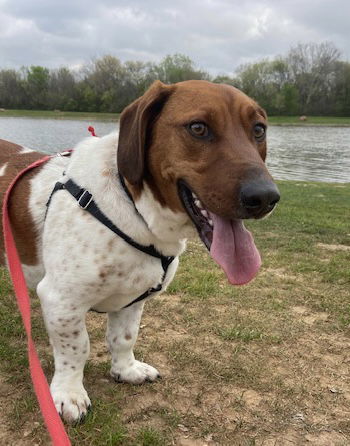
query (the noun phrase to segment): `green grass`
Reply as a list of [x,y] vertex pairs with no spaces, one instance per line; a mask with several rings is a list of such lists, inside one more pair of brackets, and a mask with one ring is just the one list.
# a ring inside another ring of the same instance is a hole
[[32,110],[6,110],[4,111],[0,111],[0,117],[21,117],[34,118],[57,119],[66,119],[89,120],[118,121],[119,117],[119,113],[110,113],[88,112],[81,112],[59,111]]
[[[135,356],[158,367],[164,378],[153,384],[137,386],[115,384],[108,376],[109,360],[102,347],[102,357],[89,362],[85,371],[85,384],[94,405],[84,424],[67,429],[73,445],[102,446],[165,446],[189,441],[183,444],[210,444],[211,438],[217,445],[282,444],[313,444],[350,444],[350,426],[348,420],[348,397],[350,390],[348,363],[348,348],[350,341],[350,235],[349,216],[350,184],[334,184],[280,181],[281,201],[270,219],[247,222],[262,256],[263,265],[256,279],[244,287],[232,287],[198,240],[191,242],[180,263],[179,270],[166,295],[147,302]],[[0,420],[8,442],[20,442],[27,430],[31,444],[49,444],[41,420],[38,426],[38,407],[32,390],[27,366],[25,338],[7,274],[0,268],[0,372],[0,409],[4,398],[7,406]],[[34,331],[46,375],[52,375],[52,360],[37,301],[33,296],[33,319]],[[101,315],[89,314],[88,324],[92,348],[98,343],[104,345],[104,321]],[[301,422],[296,415],[301,413],[304,418]]]
[[[55,111],[35,110],[7,110],[3,111],[0,111],[0,117],[22,117],[35,118],[58,119],[70,119],[116,121],[119,119],[120,114],[116,113],[84,112]],[[307,121],[300,121],[299,116],[269,116],[269,123],[272,125],[289,125],[304,126],[313,125],[336,126],[350,126],[350,117],[320,116],[307,116]]]
[[283,125],[304,126],[316,125],[331,126],[350,126],[350,117],[323,116],[307,116],[307,121],[300,121],[300,116],[269,116],[269,123],[272,125],[279,125],[279,126]]

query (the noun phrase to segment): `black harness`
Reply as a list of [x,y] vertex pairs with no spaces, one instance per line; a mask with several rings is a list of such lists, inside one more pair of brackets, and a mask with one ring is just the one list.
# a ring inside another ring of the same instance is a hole
[[[141,295],[122,308],[127,308],[135,303],[143,300],[153,294],[162,290],[168,268],[174,259],[174,256],[163,256],[153,245],[145,246],[138,243],[118,228],[99,208],[95,202],[91,193],[87,190],[78,186],[73,180],[69,179],[66,183],[57,182],[54,187],[47,203],[47,211],[54,193],[60,190],[65,190],[71,194],[76,200],[80,208],[90,213],[95,218],[134,248],[160,260],[163,270],[162,281],[155,287],[151,287]],[[130,193],[126,186],[123,178],[119,174],[120,181],[122,186],[133,205],[138,215],[144,220],[142,216],[137,209]]]

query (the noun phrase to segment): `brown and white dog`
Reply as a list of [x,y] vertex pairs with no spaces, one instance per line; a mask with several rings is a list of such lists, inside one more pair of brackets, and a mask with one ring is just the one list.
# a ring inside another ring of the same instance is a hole
[[[78,144],[70,158],[54,157],[45,164],[25,175],[16,185],[10,201],[10,217],[28,285],[37,290],[54,355],[55,371],[51,386],[51,392],[58,411],[66,421],[75,422],[82,418],[91,404],[83,383],[83,369],[89,354],[89,340],[85,324],[85,314],[91,309],[108,313],[107,341],[112,356],[111,374],[116,380],[133,383],[155,380],[160,375],[156,369],[134,358],[133,349],[137,337],[144,300],[123,308],[147,290],[162,282],[163,268],[159,260],[131,246],[78,205],[77,201],[65,190],[59,190],[53,196],[45,219],[46,203],[56,182],[70,179],[90,192],[101,211],[120,229],[135,241],[144,246],[153,245],[162,255],[175,257],[164,276],[163,291],[172,279],[178,266],[178,257],[185,249],[186,241],[196,230],[214,259],[224,270],[231,284],[243,284],[253,279],[260,265],[260,257],[250,233],[244,228],[242,219],[263,217],[272,211],[279,198],[279,193],[264,164],[266,153],[266,114],[254,101],[235,88],[203,81],[188,81],[166,86],[158,81],[141,97],[125,109],[120,118],[120,131],[101,138],[91,137]],[[0,141],[0,189],[1,201],[8,185],[18,171],[44,155],[5,141]],[[6,264],[3,241],[0,240],[0,259]],[[123,177],[131,198],[121,184],[119,175]]]

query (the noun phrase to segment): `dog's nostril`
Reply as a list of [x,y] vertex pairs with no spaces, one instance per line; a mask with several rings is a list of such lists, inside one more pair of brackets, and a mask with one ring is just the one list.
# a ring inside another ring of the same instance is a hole
[[261,182],[248,183],[244,184],[241,188],[240,197],[242,206],[253,216],[258,214],[270,212],[275,206],[278,202],[280,198],[279,192],[276,186],[273,182],[269,181],[259,181]]
[[262,204],[260,197],[256,196],[243,195],[242,198],[242,202],[245,207],[248,208],[254,209],[255,208],[260,208]]

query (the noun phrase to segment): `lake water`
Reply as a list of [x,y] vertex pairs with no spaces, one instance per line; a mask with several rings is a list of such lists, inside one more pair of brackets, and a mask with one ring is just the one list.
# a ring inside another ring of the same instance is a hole
[[[277,179],[308,180],[330,182],[350,182],[350,127],[275,127],[271,126],[268,131],[268,144],[269,148],[267,164],[273,176]],[[97,135],[102,136],[116,129],[118,124],[111,122],[72,120],[38,119],[24,118],[10,118],[0,117],[0,138],[9,140],[28,147],[47,152],[55,152],[74,147],[80,140],[90,135],[87,129],[90,124],[94,127]]]

